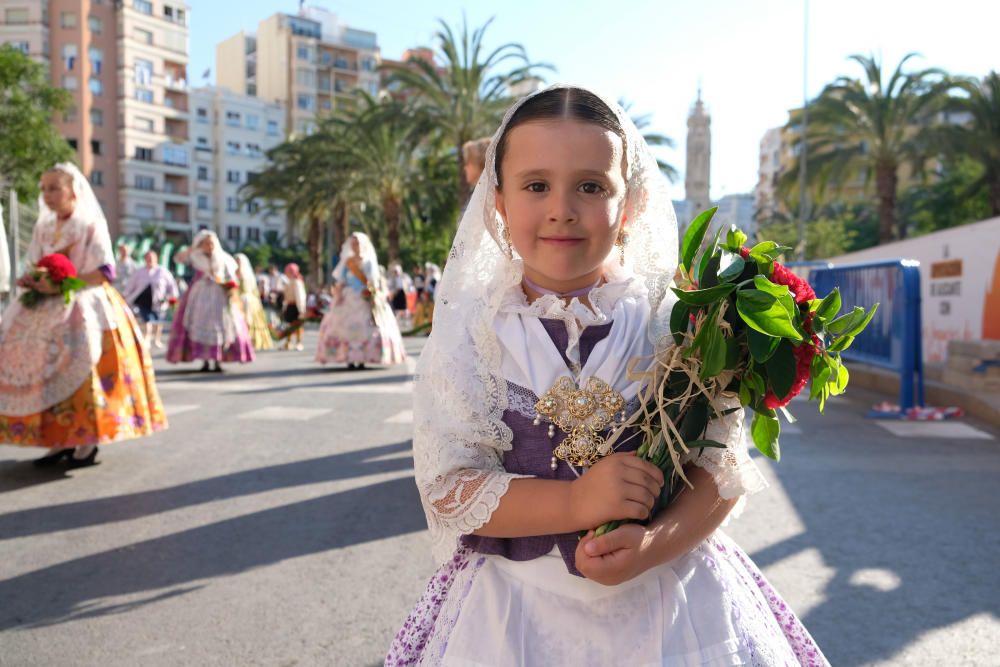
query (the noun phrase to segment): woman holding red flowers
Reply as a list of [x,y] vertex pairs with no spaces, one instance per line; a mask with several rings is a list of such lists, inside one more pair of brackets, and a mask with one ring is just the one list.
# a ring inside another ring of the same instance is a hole
[[[0,443],[51,448],[52,452],[34,463],[50,466],[64,461],[70,469],[95,464],[99,444],[145,436],[166,427],[165,413],[156,388],[151,359],[130,309],[110,283],[115,278],[115,262],[106,221],[93,192],[82,173],[72,164],[59,164],[42,175],[38,218],[26,256],[31,267],[17,282],[22,297],[7,309],[0,324]],[[79,279],[84,287],[75,291],[61,289],[69,278]]]
[[173,320],[166,360],[173,363],[195,360],[203,360],[201,371],[221,372],[221,361],[248,363],[256,359],[238,292],[238,266],[236,260],[224,250],[214,232],[203,230],[194,237],[190,248],[177,254],[176,261],[189,263],[195,271],[188,290],[180,300]]

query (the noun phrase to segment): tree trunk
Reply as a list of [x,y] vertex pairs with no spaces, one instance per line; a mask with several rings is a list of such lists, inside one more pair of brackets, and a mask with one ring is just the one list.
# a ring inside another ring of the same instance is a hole
[[339,199],[334,210],[334,229],[335,233],[334,240],[335,246],[333,251],[339,253],[340,249],[347,240],[349,224],[349,210],[346,201]]
[[457,151],[458,202],[460,210],[464,210],[472,194],[473,188],[467,183],[465,175],[465,162],[462,148],[464,143],[460,138],[456,145]]
[[388,195],[383,198],[383,215],[384,215],[389,257],[387,267],[394,263],[399,261],[400,214],[401,210],[400,202],[395,197]]
[[894,240],[896,194],[898,178],[895,164],[891,162],[877,162],[876,167],[876,186],[879,202],[878,206],[879,222],[879,244],[886,244]]
[[318,213],[314,212],[310,214],[308,230],[308,240],[309,268],[307,284],[310,289],[318,290],[321,285],[322,279],[322,259],[321,255],[322,251],[322,239],[323,223],[322,219]]
[[991,212],[991,216],[995,217],[1000,216],[1000,171],[994,173],[992,170],[988,172],[989,194]]

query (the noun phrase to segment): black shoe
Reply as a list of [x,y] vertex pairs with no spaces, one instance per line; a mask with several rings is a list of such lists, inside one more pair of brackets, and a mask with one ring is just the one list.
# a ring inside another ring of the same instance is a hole
[[349,370],[354,370],[356,367],[357,366],[353,363],[348,363],[347,368]]
[[223,372],[223,370],[221,366],[218,362],[215,362],[215,364],[213,368],[212,367],[212,372],[219,373]]
[[71,448],[65,448],[56,450],[49,454],[33,461],[33,465],[40,467],[48,467],[56,464],[66,457],[70,456],[74,450]]
[[88,457],[81,459],[77,459],[70,456],[67,466],[68,469],[72,469],[88,467],[96,464],[96,458],[99,448],[95,447]]
[[207,372],[211,371],[209,361],[205,360],[207,361],[204,361],[202,366],[200,370],[200,372]]
[[366,368],[364,363],[360,363],[357,367],[359,370],[363,370]]

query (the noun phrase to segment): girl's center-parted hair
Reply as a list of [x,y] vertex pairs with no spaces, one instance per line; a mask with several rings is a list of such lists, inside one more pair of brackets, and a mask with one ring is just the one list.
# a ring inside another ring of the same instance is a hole
[[595,124],[614,133],[626,144],[626,134],[616,114],[600,97],[586,90],[574,86],[551,89],[538,94],[526,101],[514,112],[497,143],[495,165],[498,188],[502,188],[502,179],[501,166],[506,150],[507,138],[511,130],[522,124],[534,121],[560,119],[570,119]]

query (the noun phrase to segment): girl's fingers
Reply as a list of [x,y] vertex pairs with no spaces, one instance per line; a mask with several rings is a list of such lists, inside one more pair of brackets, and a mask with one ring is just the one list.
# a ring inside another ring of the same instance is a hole
[[635,455],[626,453],[621,455],[627,457],[622,460],[624,465],[632,469],[640,470],[653,478],[661,487],[664,483],[664,476],[662,471],[654,464],[639,458]]
[[622,479],[627,483],[643,487],[649,490],[650,494],[658,495],[662,487],[662,483],[658,482],[655,478],[647,474],[643,471],[632,469],[628,469]]

